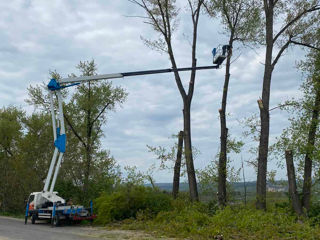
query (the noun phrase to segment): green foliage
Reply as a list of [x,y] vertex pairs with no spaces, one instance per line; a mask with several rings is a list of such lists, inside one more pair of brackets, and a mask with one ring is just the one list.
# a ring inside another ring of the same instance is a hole
[[43,182],[46,173],[42,170],[47,167],[52,156],[51,152],[52,148],[52,129],[50,125],[49,116],[46,114],[41,114],[35,113],[30,116],[26,116],[25,112],[13,107],[0,109],[0,199],[0,211],[13,213],[22,211],[25,205],[24,201],[31,192],[41,190],[43,186]]
[[121,220],[129,218],[136,218],[139,212],[143,211],[149,215],[155,215],[161,211],[165,211],[171,209],[171,197],[167,194],[151,188],[142,186],[129,184],[126,184],[121,186],[115,191],[111,194],[104,193],[96,200],[96,204],[98,213],[98,218],[96,222],[100,224],[106,224],[116,220]]
[[[319,111],[319,107],[317,97],[320,90],[320,54],[316,51],[310,51],[305,61],[300,63],[300,68],[303,72],[305,79],[300,88],[302,93],[302,97],[289,100],[279,105],[279,108],[289,114],[289,121],[290,125],[282,132],[281,136],[277,138],[277,142],[272,147],[274,157],[278,159],[278,163],[280,167],[284,167],[285,163],[284,158],[284,154],[285,150],[289,149],[293,151],[297,171],[296,175],[299,182],[302,180],[304,172],[304,164],[306,153],[313,161],[314,174],[318,175],[318,170],[320,167],[319,160],[320,153],[319,149],[320,145],[319,118],[314,118],[314,111]],[[311,140],[309,136],[311,131],[315,133],[314,145]]]
[[171,36],[175,31],[178,25],[179,19],[178,17],[179,13],[179,9],[177,6],[176,0],[161,1],[147,0],[142,1],[140,0],[128,0],[133,3],[136,4],[146,10],[146,17],[144,17],[145,23],[149,24],[153,27],[154,31],[160,35],[158,39],[147,39],[141,36],[142,41],[150,48],[160,52],[168,53],[168,45],[167,47],[168,40],[171,41]]
[[[156,147],[147,145],[148,151],[149,152],[153,153],[159,161],[158,163],[154,164],[150,170],[153,174],[154,169],[162,170],[166,170],[170,172],[170,173],[174,170],[174,166],[177,158],[178,147],[178,143],[176,142],[172,146],[167,148],[162,146],[158,146]],[[187,169],[186,168],[185,149],[183,146],[181,150],[182,151],[181,162],[180,177],[184,177],[186,174]],[[193,158],[196,159],[200,154],[200,150],[193,146],[192,149]],[[178,138],[178,135],[173,135],[169,138],[176,141]]]
[[132,222],[125,228],[136,229],[134,228],[142,229],[156,233],[162,236],[165,235],[171,237],[194,239],[250,239],[254,240],[261,239],[317,239],[320,237],[320,232],[319,228],[313,226],[309,221],[299,222],[294,215],[288,214],[286,209],[272,207],[266,212],[257,210],[252,207],[235,206],[217,210],[214,214],[208,214],[208,209],[206,205],[192,204],[191,203],[169,211],[162,211],[153,219],[142,222]]
[[242,43],[246,43],[250,42],[253,43],[262,41],[260,36],[262,33],[261,14],[261,10],[258,2],[254,0],[206,0],[207,5],[206,10],[211,17],[215,17],[219,16],[223,25],[225,30],[225,34],[230,35],[231,42],[238,41]]
[[320,204],[318,203],[316,204],[312,204],[307,214],[310,219],[310,222],[313,224],[311,225],[319,226],[320,222]]
[[[208,195],[212,198],[216,198],[217,187],[218,183],[218,164],[219,154],[217,154],[214,160],[211,161],[203,170],[199,170],[197,173],[199,181],[199,186],[203,194]],[[229,193],[232,191],[231,182],[236,182],[240,180],[240,172],[241,168],[237,169],[231,165],[231,160],[229,157],[227,160],[227,190]],[[237,154],[241,152],[241,148],[243,147],[244,143],[235,139],[228,137],[227,144],[228,153],[232,152]],[[229,198],[230,199],[231,194],[227,194]]]
[[79,195],[81,195],[82,191],[81,187],[77,186],[70,181],[66,180],[58,179],[56,183],[55,190],[56,191],[58,192],[59,196],[67,200],[71,198],[72,198],[74,205],[75,203],[76,205],[80,198],[79,199]]
[[[66,100],[64,104],[67,140],[67,150],[64,157],[55,189],[66,199],[72,197],[75,202],[87,205],[89,200],[97,198],[103,191],[108,192],[112,191],[113,186],[121,181],[119,168],[109,151],[101,149],[100,139],[103,135],[102,126],[106,124],[108,112],[113,111],[125,101],[127,94],[122,88],[113,86],[110,82],[97,82],[79,85],[71,94],[65,89],[61,92]],[[40,110],[28,115],[23,111],[14,107],[0,109],[0,212],[22,212],[25,207],[25,200],[31,192],[42,190],[54,149],[49,99],[45,84],[40,86],[28,87],[29,98],[25,101]],[[94,61],[81,62],[77,67],[82,75],[96,75],[96,66]],[[51,78],[61,79],[60,75],[55,71],[50,71]]]
[[[101,138],[103,135],[102,127],[107,123],[108,112],[116,110],[117,106],[121,106],[127,97],[127,93],[123,88],[114,86],[112,82],[104,81],[94,81],[78,85],[73,92],[61,91],[64,98],[64,116],[66,128],[67,142],[67,150],[64,156],[64,161],[58,175],[64,176],[64,181],[69,184],[72,183],[74,188],[82,187],[82,192],[77,191],[78,195],[74,196],[80,203],[87,204],[88,201],[99,196],[102,191],[110,191],[113,185],[120,181],[120,177],[119,168],[108,150],[101,150]],[[29,95],[27,102],[44,111],[49,112],[49,98],[44,86],[28,87]],[[94,60],[90,61],[81,61],[76,67],[79,71],[81,76],[91,76],[97,74],[97,68]],[[52,78],[61,79],[60,74],[55,71],[51,71],[50,74]],[[64,192],[65,185],[61,183],[60,190]],[[52,156],[53,149],[48,151],[48,153]],[[48,169],[48,165],[44,165],[42,169]],[[70,74],[69,77],[76,77],[76,74]],[[47,139],[52,141],[52,136]],[[31,146],[30,150],[35,151]]]
[[146,175],[138,170],[136,166],[131,167],[129,166],[125,166],[124,169],[125,170],[127,175],[122,181],[124,183],[130,185],[143,185],[146,179]]

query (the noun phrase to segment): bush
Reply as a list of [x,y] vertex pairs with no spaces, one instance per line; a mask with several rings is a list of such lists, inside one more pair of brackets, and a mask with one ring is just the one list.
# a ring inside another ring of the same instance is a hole
[[161,211],[166,211],[172,209],[171,197],[167,194],[151,188],[142,186],[124,185],[110,195],[104,193],[96,200],[96,204],[98,213],[98,217],[96,222],[99,224],[106,224],[116,220],[123,220],[129,218],[136,218],[138,213],[141,219],[143,213],[149,216],[154,216]]
[[278,210],[275,208],[267,212],[257,210],[251,207],[247,207],[239,206],[216,210],[215,215],[210,215],[210,212],[205,212],[205,206],[197,203],[184,205],[184,208],[174,209],[170,211],[160,212],[155,218],[142,223],[134,222],[130,224],[149,231],[157,232],[161,235],[165,234],[170,237],[178,237],[192,239],[253,239],[251,240],[268,239],[320,239],[320,230],[314,227],[306,220],[305,222],[297,221],[295,216]]
[[317,204],[313,204],[311,205],[309,210],[307,214],[310,219],[310,220],[313,226],[314,225],[319,225],[320,223],[320,205],[318,202]]

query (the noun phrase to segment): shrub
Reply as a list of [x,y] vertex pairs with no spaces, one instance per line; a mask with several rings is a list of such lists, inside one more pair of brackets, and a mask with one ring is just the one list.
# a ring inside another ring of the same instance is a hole
[[96,204],[98,212],[98,217],[96,222],[100,224],[106,224],[113,221],[117,220],[121,220],[129,218],[136,218],[139,212],[140,219],[143,213],[149,216],[151,215],[155,215],[161,211],[166,211],[172,209],[171,198],[168,194],[153,189],[149,187],[129,185],[120,186],[119,189],[109,195],[104,193],[96,200]]
[[303,222],[299,222],[294,215],[279,211],[275,208],[267,212],[257,210],[251,207],[244,207],[240,206],[232,207],[228,207],[216,210],[214,215],[204,211],[205,209],[203,205],[197,203],[195,204],[188,204],[181,208],[159,213],[155,218],[148,221],[144,221],[143,225],[133,222],[132,224],[144,229],[161,234],[165,234],[170,237],[179,237],[191,239],[250,239],[254,240],[263,239],[320,239],[320,230],[311,226],[308,221]]

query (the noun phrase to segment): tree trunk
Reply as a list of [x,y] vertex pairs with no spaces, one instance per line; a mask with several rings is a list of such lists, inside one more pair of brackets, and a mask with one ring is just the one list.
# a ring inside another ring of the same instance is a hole
[[90,173],[91,157],[91,149],[89,145],[87,149],[86,147],[86,163],[84,171],[84,185],[83,187],[84,195],[87,195],[89,187],[89,179]]
[[84,176],[84,184],[83,188],[84,192],[84,196],[87,197],[88,194],[89,184],[90,169],[92,156],[91,147],[91,138],[92,132],[91,113],[90,105],[91,101],[91,84],[92,83],[88,82],[88,100],[87,119],[87,141],[85,151],[86,149],[86,162]]
[[287,169],[288,180],[289,188],[289,194],[292,204],[293,209],[294,209],[297,214],[297,215],[301,216],[303,213],[299,197],[297,192],[296,179],[293,160],[293,155],[291,150],[287,150],[286,149],[285,154]]
[[271,80],[273,68],[272,62],[273,40],[273,3],[269,3],[269,8],[265,9],[266,17],[266,50],[265,65],[263,81],[262,100],[258,100],[260,112],[261,129],[260,136],[259,148],[258,163],[258,168],[256,192],[256,208],[266,210],[266,187],[267,165],[268,154],[269,140],[269,128],[270,124],[269,109],[270,94]]
[[241,159],[242,168],[243,178],[244,192],[244,203],[246,207],[247,201],[247,192],[246,181],[245,177],[244,166],[242,156]]
[[183,141],[184,134],[183,131],[180,131],[178,137],[178,143],[177,156],[174,168],[173,186],[172,192],[174,200],[175,199],[176,199],[178,195],[179,189],[180,177],[181,161],[182,157]]
[[192,148],[191,136],[190,115],[190,104],[186,103],[185,102],[183,111],[184,115],[184,141],[185,157],[186,161],[187,171],[189,186],[190,199],[193,201],[197,201],[199,200],[197,186],[196,178],[193,159]]
[[220,152],[219,156],[218,177],[218,201],[220,206],[225,206],[227,201],[226,191],[226,187],[227,169],[226,170],[227,162],[227,143],[228,129],[226,123],[226,110],[227,100],[228,88],[230,77],[230,64],[232,52],[233,34],[231,34],[229,42],[229,46],[230,48],[228,54],[226,65],[226,71],[221,105],[221,109],[219,109],[220,119],[221,130],[220,141]]
[[[190,199],[193,201],[199,201],[198,194],[197,185],[193,159],[192,152],[191,132],[190,119],[190,109],[193,95],[194,91],[194,85],[196,73],[195,69],[191,71],[188,93],[186,93],[180,78],[178,71],[174,71],[175,80],[181,96],[183,100],[184,107],[183,111],[184,129],[184,137],[185,155],[187,171],[189,186]],[[190,6],[192,13],[193,30],[192,51],[192,67],[196,67],[196,61],[197,63],[196,54],[197,32],[198,22],[201,10],[201,5],[203,4],[203,0],[202,0],[197,3],[196,9],[193,8],[191,3]],[[168,50],[168,54],[172,65],[172,69],[177,69],[176,61],[175,60],[171,43],[171,31],[169,17],[163,15],[163,19],[166,19],[165,29],[168,27],[164,34],[165,40],[167,44]],[[160,2],[157,3],[160,5]]]
[[312,176],[312,158],[313,150],[315,145],[315,141],[316,133],[319,121],[318,118],[319,118],[320,102],[320,93],[319,89],[316,93],[316,98],[314,103],[312,117],[308,135],[307,152],[305,158],[304,176],[303,189],[303,196],[302,203],[303,207],[307,210],[309,210],[310,206],[311,193],[312,179],[311,174]]
[[219,111],[220,115],[221,127],[221,138],[220,136],[221,142],[221,146],[219,158],[218,175],[218,201],[220,206],[225,206],[227,201],[226,198],[226,185],[227,171],[226,167],[227,163],[227,142],[228,128],[226,128],[226,124],[225,113],[222,113],[221,108]]

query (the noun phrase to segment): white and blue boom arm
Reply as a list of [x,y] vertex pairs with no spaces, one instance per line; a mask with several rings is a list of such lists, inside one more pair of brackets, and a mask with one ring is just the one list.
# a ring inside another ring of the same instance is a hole
[[[195,67],[183,68],[171,69],[173,68],[166,69],[162,69],[142,71],[129,72],[108,74],[89,76],[76,77],[72,78],[64,78],[59,80],[53,79],[49,82],[48,87],[50,98],[50,104],[52,119],[53,126],[54,144],[55,147],[54,152],[47,176],[44,187],[43,192],[48,192],[52,195],[54,188],[64,154],[66,150],[66,136],[63,113],[62,98],[60,90],[64,88],[72,86],[77,85],[83,82],[100,80],[121,78],[131,76],[146,75],[163,73],[183,71],[199,70],[214,69],[218,69],[221,64],[226,57],[229,50],[230,49],[228,45],[223,45],[222,47],[214,48],[212,52],[213,56],[213,63],[216,65]],[[55,111],[53,97],[55,91],[56,93],[58,104],[58,112]],[[50,184],[54,167],[55,169],[51,185]]]

